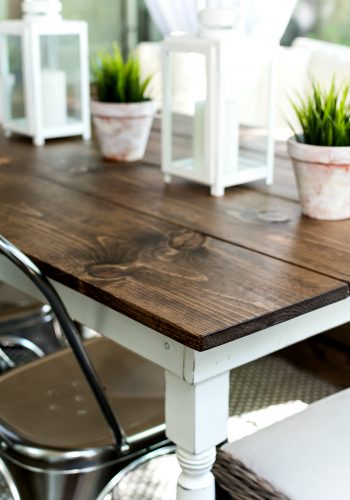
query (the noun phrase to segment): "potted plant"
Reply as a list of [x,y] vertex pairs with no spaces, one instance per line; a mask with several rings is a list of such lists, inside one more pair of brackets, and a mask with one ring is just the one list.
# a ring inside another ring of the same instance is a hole
[[146,96],[151,77],[142,79],[139,60],[136,54],[131,55],[125,61],[118,47],[114,45],[112,51],[102,50],[97,53],[93,61],[92,66],[96,98],[91,104],[92,113],[98,141],[104,158],[109,160],[122,162],[139,160],[143,157],[147,143],[156,107],[155,103]]
[[288,140],[288,151],[293,163],[303,213],[313,218],[327,220],[338,220],[350,217],[350,121],[349,84],[343,84],[337,88],[334,81],[327,90],[322,89],[318,82],[313,82],[311,93],[304,98],[299,95],[296,100],[291,100],[292,106],[297,117],[302,133],[298,133],[292,128],[294,136]]

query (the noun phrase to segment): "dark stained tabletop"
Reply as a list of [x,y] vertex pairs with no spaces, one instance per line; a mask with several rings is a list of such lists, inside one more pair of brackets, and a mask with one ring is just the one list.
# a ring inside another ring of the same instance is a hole
[[[192,348],[205,350],[305,313],[347,297],[350,278],[350,221],[332,222],[318,222],[302,216],[296,198],[295,183],[283,143],[277,145],[275,185],[268,188],[262,183],[227,189],[225,198],[210,198],[208,188],[177,179],[169,187],[163,184],[159,166],[160,133],[156,122],[145,159],[136,164],[118,165],[102,162],[94,143],[84,143],[78,140],[52,141],[42,148],[34,148],[28,139],[0,137],[0,233],[16,244],[40,265],[50,277],[99,301]],[[261,137],[253,131],[242,131],[241,144],[253,157],[261,154]],[[185,151],[189,143],[186,126],[181,126],[177,136],[179,147]]]

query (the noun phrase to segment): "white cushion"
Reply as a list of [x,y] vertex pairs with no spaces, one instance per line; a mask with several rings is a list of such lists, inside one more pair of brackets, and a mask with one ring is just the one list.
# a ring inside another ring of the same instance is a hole
[[272,484],[277,489],[293,500],[345,500],[350,498],[350,388],[313,404],[305,410],[242,439],[224,446],[225,450],[240,460],[249,468]]
[[325,86],[329,86],[334,77],[338,85],[348,80],[350,69],[350,49],[348,46],[311,39],[303,38],[297,38],[293,43],[292,51],[297,48],[308,51],[310,55],[310,60],[308,72],[308,77],[315,79]]
[[[239,106],[240,122],[245,125],[258,126],[265,126],[267,121],[267,105],[269,66],[266,48],[261,41],[247,39],[241,46],[237,59],[237,71],[240,75],[240,95]],[[279,47],[277,65],[276,122],[276,126],[286,126],[286,115],[291,122],[295,119],[293,114],[288,113],[290,106],[288,99],[296,91],[303,93],[306,85],[309,63],[310,53],[307,49]],[[203,57],[196,54],[177,54],[176,63],[173,68],[173,109],[178,113],[193,115],[195,101],[205,94]],[[161,45],[155,42],[141,42],[138,47],[141,67],[143,77],[152,74],[152,80],[148,90],[149,96],[155,100],[160,109],[162,105]]]
[[[276,64],[277,89],[275,98],[277,127],[286,127],[287,119],[298,129],[298,124],[289,102],[289,97],[295,97],[296,91],[303,95],[310,87],[310,78],[314,78],[324,86],[328,85],[334,76],[338,84],[347,80],[350,70],[350,48],[342,45],[329,43],[317,40],[304,38],[297,38],[293,43],[293,47],[279,47]],[[249,39],[241,43],[240,50],[237,55],[239,65],[236,72],[240,75],[240,97],[239,108],[240,122],[245,125],[258,126],[265,126],[267,118],[267,111],[266,102],[267,98],[269,69],[266,54],[266,49],[260,40]],[[204,81],[202,63],[202,57],[194,54],[177,54],[176,63],[173,69],[173,86],[174,90],[173,101],[174,111],[190,115],[194,114],[194,102],[200,98]],[[144,76],[152,73],[153,77],[149,90],[150,97],[154,98],[160,108],[162,103],[161,44],[153,42],[143,42],[138,46],[142,72]]]

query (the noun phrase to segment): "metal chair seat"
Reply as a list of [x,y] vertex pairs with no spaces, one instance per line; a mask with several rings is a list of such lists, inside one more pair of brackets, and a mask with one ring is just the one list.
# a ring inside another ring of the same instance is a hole
[[[113,436],[101,413],[100,409],[70,349],[66,348],[42,359],[9,372],[0,378],[0,398],[1,402],[0,428],[9,441],[15,445],[18,441],[22,445],[61,450],[72,450],[113,446]],[[105,338],[97,338],[87,342],[85,346],[107,395],[108,400],[120,423],[129,439],[138,435],[146,430],[157,432],[164,429],[164,409],[164,383],[162,370],[156,366]]]
[[13,245],[0,236],[0,251],[38,287],[53,311],[70,347],[11,370],[0,378],[0,464],[15,500],[102,500],[106,487],[115,475],[133,461],[168,444],[164,430],[164,386],[162,370],[151,363],[104,338],[96,338],[83,343],[61,300],[47,279],[35,265]]

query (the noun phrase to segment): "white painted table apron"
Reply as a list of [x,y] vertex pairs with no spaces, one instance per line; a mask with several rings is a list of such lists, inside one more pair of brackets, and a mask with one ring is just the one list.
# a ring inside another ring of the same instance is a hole
[[[216,455],[216,446],[225,440],[228,415],[229,393],[229,374],[230,370],[324,331],[350,321],[350,298],[332,304],[243,338],[203,352],[193,350],[109,308],[82,294],[56,282],[52,281],[72,317],[132,351],[152,361],[165,369],[166,381],[166,417],[167,435],[177,446],[177,457],[182,470],[178,480],[177,491],[177,500],[215,500],[214,478],[211,471]],[[4,258],[0,255],[0,280],[8,283],[40,299],[39,293],[27,279]]]

